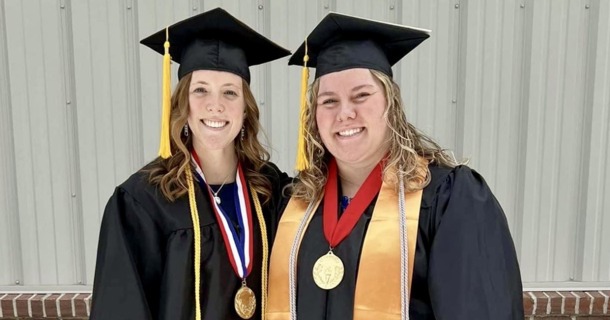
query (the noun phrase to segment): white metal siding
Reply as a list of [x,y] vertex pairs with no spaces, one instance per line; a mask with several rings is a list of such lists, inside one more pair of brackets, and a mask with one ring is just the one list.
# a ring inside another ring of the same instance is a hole
[[[99,226],[104,207],[115,186],[156,155],[159,134],[160,104],[160,56],[139,44],[139,40],[175,21],[221,6],[279,44],[294,51],[320,19],[330,10],[430,29],[433,36],[394,67],[394,78],[400,84],[409,120],[453,152],[458,159],[466,158],[487,180],[505,210],[516,245],[525,284],[606,286],[610,281],[610,113],[610,2],[601,0],[427,0],[203,1],[71,0],[41,1],[0,0],[0,247],[0,287],[21,286],[92,284]],[[300,67],[287,67],[288,57],[253,69],[251,85],[259,105],[273,160],[283,169],[292,173],[296,145]]]

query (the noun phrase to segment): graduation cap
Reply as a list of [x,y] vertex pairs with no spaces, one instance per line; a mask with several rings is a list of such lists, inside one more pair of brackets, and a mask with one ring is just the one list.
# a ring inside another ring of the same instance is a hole
[[140,43],[163,55],[163,101],[162,132],[159,155],[165,159],[171,156],[169,137],[169,121],[171,92],[170,85],[170,59],[180,64],[178,71],[179,79],[196,70],[210,70],[230,72],[239,76],[250,84],[250,76],[249,67],[267,62],[289,55],[291,52],[276,44],[251,28],[221,8],[216,8],[178,22],[143,39]]
[[364,68],[376,70],[392,77],[392,66],[431,35],[429,30],[421,29],[351,16],[337,13],[328,13],[308,36],[305,41],[290,58],[289,65],[303,65],[301,96],[301,123],[299,133],[296,170],[301,171],[309,167],[308,161],[304,154],[305,144],[304,138],[305,134],[303,123],[306,105],[306,91],[308,79],[308,66],[316,68],[315,78],[331,73],[354,68]]

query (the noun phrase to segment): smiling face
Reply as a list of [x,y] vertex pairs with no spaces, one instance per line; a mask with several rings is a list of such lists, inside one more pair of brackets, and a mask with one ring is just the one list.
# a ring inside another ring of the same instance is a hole
[[388,147],[389,130],[384,115],[387,103],[382,85],[371,73],[368,69],[349,69],[343,71],[331,73],[320,77],[318,93],[316,103],[316,121],[320,136],[326,148],[336,159],[339,166],[349,166],[355,168],[361,168],[373,166],[381,160],[387,151]]
[[193,71],[189,88],[189,108],[188,123],[192,133],[194,150],[210,151],[215,150],[234,150],[234,140],[240,132],[244,121],[245,103],[242,86],[243,82],[242,78],[232,73],[219,71],[203,70]]

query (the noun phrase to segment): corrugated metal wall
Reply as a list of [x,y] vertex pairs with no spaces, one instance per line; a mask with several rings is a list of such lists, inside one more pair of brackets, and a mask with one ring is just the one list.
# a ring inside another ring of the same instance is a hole
[[[220,5],[278,43],[294,50],[327,12],[335,11],[430,29],[433,36],[395,67],[395,78],[401,86],[410,120],[460,157],[471,158],[470,164],[485,176],[506,211],[518,251],[526,286],[607,286],[610,282],[610,75],[610,1],[600,0],[339,0],[293,1],[250,0],[204,1],[71,0],[45,1],[0,0],[0,289],[92,284],[98,230],[103,208],[114,187],[156,155],[159,123],[160,56],[138,44],[140,39],[178,20]],[[258,99],[273,158],[284,170],[291,171],[295,150],[300,68],[286,66],[287,59],[254,68],[252,86]]]

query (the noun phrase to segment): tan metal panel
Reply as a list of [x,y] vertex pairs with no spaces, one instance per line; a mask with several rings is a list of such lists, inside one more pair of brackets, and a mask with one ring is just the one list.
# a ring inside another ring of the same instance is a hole
[[582,169],[580,152],[583,133],[583,108],[573,107],[583,104],[585,76],[583,72],[586,60],[587,20],[583,1],[538,1],[533,3],[531,54],[526,58],[531,59],[531,68],[527,70],[530,83],[528,100],[527,127],[528,132],[525,149],[525,166],[522,255],[522,263],[526,281],[569,281],[573,276],[573,267],[569,260],[575,253],[577,215],[580,209],[577,191],[580,187],[579,173]]
[[582,238],[582,248],[575,258],[579,271],[578,280],[589,281],[610,281],[610,204],[608,197],[610,190],[610,92],[610,38],[610,3],[606,1],[594,1],[590,4],[588,13],[591,17],[590,30],[593,38],[589,46],[589,51],[587,71],[588,76],[586,106],[589,111],[586,121],[590,134],[581,141],[588,151],[584,155],[588,165],[580,172],[584,177],[582,200],[584,204],[582,210],[578,213],[581,218],[580,231]]
[[18,200],[20,211],[20,226],[24,275],[23,284],[45,284],[74,283],[78,255],[74,243],[78,240],[72,226],[70,172],[67,148],[69,148],[67,126],[64,74],[62,67],[62,49],[60,45],[60,7],[55,3],[43,3],[7,1],[5,5],[6,12],[7,42],[22,44],[8,47],[10,64],[15,71],[10,74],[16,163]]
[[12,106],[10,92],[9,71],[6,28],[4,2],[0,0],[0,107],[0,143],[0,257],[6,257],[0,260],[0,286],[18,284],[22,282],[21,263],[21,249],[19,229],[19,210],[17,200],[17,194],[15,189],[16,181],[13,135],[12,114]]

